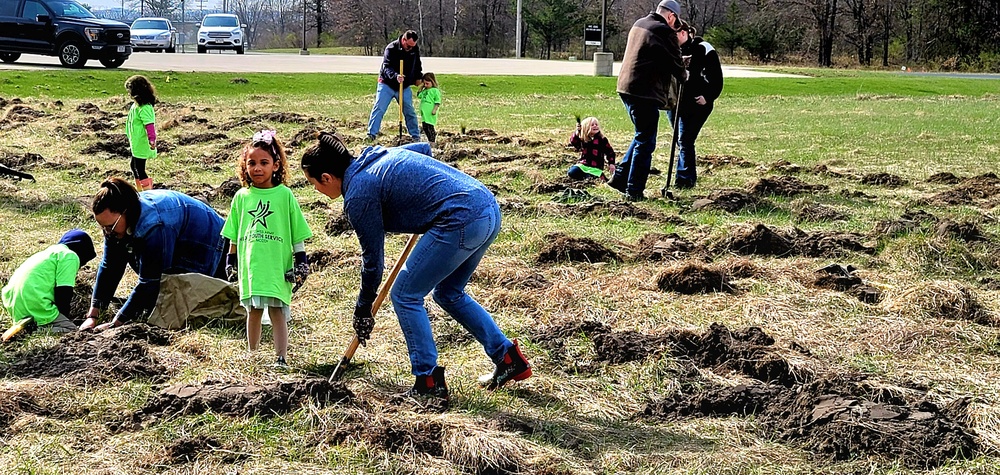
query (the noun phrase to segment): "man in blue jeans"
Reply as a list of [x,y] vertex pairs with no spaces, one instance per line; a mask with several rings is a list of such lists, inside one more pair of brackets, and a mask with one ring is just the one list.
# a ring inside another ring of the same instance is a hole
[[[383,117],[393,98],[402,102],[407,131],[415,142],[419,141],[420,135],[417,117],[412,104],[412,94],[410,86],[421,86],[423,75],[419,49],[417,44],[418,34],[412,30],[408,30],[396,40],[388,44],[384,51],[383,60],[379,75],[375,99],[368,123],[368,140],[373,141],[380,131]],[[403,86],[402,98],[399,97],[401,81]],[[403,67],[400,71],[400,60],[403,60]]]
[[675,30],[681,10],[677,0],[661,0],[655,11],[636,21],[630,30],[617,84],[617,90],[634,125],[635,135],[608,185],[624,193],[626,201],[645,201],[644,193],[656,144],[659,113],[668,106],[668,93],[672,77],[683,83],[687,78]]
[[415,383],[408,395],[448,398],[448,392],[424,301],[426,294],[432,293],[434,301],[477,339],[496,366],[493,373],[480,378],[480,383],[490,390],[530,377],[532,371],[517,342],[508,339],[487,311],[464,290],[471,276],[500,231],[501,215],[496,199],[484,185],[468,175],[432,158],[429,143],[418,143],[387,149],[380,146],[368,147],[356,159],[347,151],[340,139],[330,133],[320,133],[319,143],[303,152],[301,167],[315,190],[333,199],[344,197],[344,211],[356,233],[362,249],[361,288],[356,302],[353,325],[360,342],[369,340],[374,324],[372,309],[384,268],[385,237],[388,232],[423,234],[408,257],[391,290],[391,298],[407,347]]

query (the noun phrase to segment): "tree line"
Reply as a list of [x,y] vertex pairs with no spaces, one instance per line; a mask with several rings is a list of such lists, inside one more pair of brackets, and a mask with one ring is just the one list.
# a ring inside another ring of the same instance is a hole
[[[947,69],[969,69],[1000,71],[1000,0],[680,0],[684,17],[725,56],[747,58],[763,62],[804,59],[818,65],[849,64],[867,66],[926,64]],[[306,44],[311,47],[328,46],[355,47],[360,54],[380,54],[385,45],[409,28],[418,32],[423,55],[470,57],[513,57],[516,50],[516,0],[225,0],[223,8],[239,15],[249,27],[248,35],[257,49],[302,46],[304,25]],[[522,46],[523,55],[542,59],[584,55],[583,35],[585,24],[601,24],[602,11],[606,11],[605,49],[621,59],[630,25],[653,8],[655,0],[521,0]],[[178,0],[133,0],[130,5],[140,5],[145,14],[178,18],[181,6]],[[205,4],[187,0],[187,13]],[[599,49],[589,46],[586,56]]]

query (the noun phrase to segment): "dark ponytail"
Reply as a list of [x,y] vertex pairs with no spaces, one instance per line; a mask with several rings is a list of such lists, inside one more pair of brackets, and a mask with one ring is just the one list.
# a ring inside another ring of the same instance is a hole
[[92,211],[95,216],[106,210],[116,213],[125,213],[127,222],[131,224],[137,222],[140,215],[140,208],[138,192],[130,183],[123,179],[118,177],[112,177],[101,183],[99,191],[95,194],[92,204]]
[[354,158],[344,145],[342,139],[334,133],[326,132],[319,132],[317,143],[305,150],[301,159],[301,167],[310,178],[319,179],[325,173],[342,180],[346,170]]

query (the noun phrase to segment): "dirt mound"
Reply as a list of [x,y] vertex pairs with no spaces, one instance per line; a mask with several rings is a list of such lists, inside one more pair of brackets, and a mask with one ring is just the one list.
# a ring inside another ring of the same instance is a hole
[[129,324],[99,333],[89,332],[76,332],[64,335],[54,347],[31,349],[12,358],[13,363],[2,371],[12,376],[26,378],[56,378],[77,377],[89,381],[113,381],[149,378],[156,382],[167,380],[167,370],[149,351],[148,344],[161,346],[169,344],[170,336],[166,330],[141,324]]
[[831,264],[820,269],[815,272],[811,284],[815,287],[846,292],[855,296],[864,303],[873,304],[879,303],[882,299],[882,295],[880,290],[865,283],[860,277],[856,275],[856,269],[852,266],[843,266],[839,264]]
[[770,203],[757,197],[735,189],[723,189],[712,192],[706,197],[695,200],[691,206],[691,211],[714,210],[721,210],[734,213],[749,209],[751,211],[764,207],[773,207]]
[[242,184],[240,183],[239,179],[235,177],[231,177],[214,189],[211,194],[213,199],[222,199],[231,200],[236,193],[242,188]]
[[538,194],[560,193],[570,189],[577,189],[584,183],[564,177],[557,181],[552,181],[535,183],[526,190],[531,193]]
[[16,124],[32,122],[37,119],[48,115],[43,111],[34,109],[26,105],[20,104],[16,104],[9,108],[0,121],[0,126],[12,125]]
[[925,318],[942,318],[971,321],[980,324],[990,326],[1000,326],[1000,320],[983,303],[977,292],[964,284],[953,281],[929,281],[919,283],[904,289],[898,294],[890,295],[885,302],[885,306],[888,310],[905,315],[916,315]]
[[217,140],[227,140],[230,138],[225,133],[215,132],[206,132],[204,133],[198,133],[182,135],[178,139],[178,143],[182,145],[187,145],[210,142]]
[[856,252],[871,255],[876,254],[876,249],[865,244],[865,239],[861,234],[830,231],[826,232],[820,231],[808,233],[795,229],[795,246],[802,256],[826,258],[840,257],[850,252]]
[[887,220],[879,221],[875,226],[872,233],[877,236],[884,236],[895,237],[913,232],[922,231],[931,224],[936,223],[940,220],[935,216],[923,210],[906,210],[898,220]]
[[768,195],[790,197],[803,193],[829,190],[828,185],[816,184],[809,184],[795,177],[787,176],[772,176],[761,178],[747,186],[747,191],[753,195],[762,196],[770,196]]
[[578,358],[571,354],[567,344],[570,339],[585,336],[593,343],[597,360],[613,364],[620,364],[633,361],[641,361],[650,356],[670,351],[671,337],[661,335],[647,335],[631,330],[616,332],[607,325],[596,321],[582,321],[541,328],[530,336],[530,340],[549,350],[551,359],[572,365],[570,371],[579,371],[581,363]]
[[89,114],[93,114],[102,115],[105,113],[98,106],[94,104],[89,102],[85,102],[78,105],[75,110],[82,113]]
[[895,188],[907,185],[908,181],[899,176],[886,173],[872,173],[870,174],[865,174],[860,178],[860,183],[866,185],[872,185],[883,186],[891,188]]
[[875,455],[897,459],[911,468],[933,468],[955,458],[974,458],[980,449],[979,442],[968,427],[948,415],[955,411],[940,408],[927,400],[909,401],[899,397],[880,398],[880,394],[889,392],[875,390],[870,383],[842,378],[824,378],[791,387],[757,384],[722,387],[716,386],[687,395],[683,394],[648,404],[643,413],[646,417],[670,419],[705,416],[754,416],[768,434],[836,460],[847,460]]
[[588,262],[603,262],[620,260],[618,254],[592,239],[571,237],[561,233],[550,233],[544,237],[545,243],[536,259],[539,264],[552,263],[567,261]]
[[218,382],[206,382],[200,385],[180,384],[169,387],[153,398],[140,410],[133,417],[140,420],[151,418],[170,418],[178,416],[200,414],[210,411],[219,414],[239,416],[258,416],[265,417],[292,412],[308,401],[321,406],[353,399],[353,394],[342,382],[330,383],[324,378],[312,378],[298,381],[278,382],[266,385],[248,385]]
[[712,292],[730,292],[734,290],[725,273],[718,269],[697,263],[683,263],[668,268],[661,272],[657,279],[657,285],[660,290],[667,292],[671,291],[689,295]]
[[182,464],[192,462],[198,459],[203,453],[222,448],[222,444],[217,439],[207,436],[197,436],[195,437],[183,437],[167,445],[164,449],[164,453],[161,462],[168,464]]
[[800,206],[793,210],[793,216],[797,222],[812,222],[835,221],[845,221],[849,220],[849,216],[830,206],[814,203],[810,203]]
[[423,453],[436,457],[444,456],[442,441],[442,425],[435,422],[418,422],[406,427],[381,425],[372,430],[362,431],[363,437],[370,442],[379,446],[392,453],[416,452]]
[[767,169],[769,172],[791,174],[796,174],[802,172],[802,167],[798,165],[792,163],[786,160],[780,160],[768,165]]
[[808,169],[808,171],[814,174],[827,177],[834,178],[844,178],[850,176],[850,174],[835,170],[824,164],[818,164]]
[[483,155],[483,151],[479,148],[472,149],[460,148],[450,148],[437,155],[435,158],[441,161],[449,163],[454,163],[463,159],[474,159]]
[[88,130],[95,131],[102,131],[111,129],[116,127],[114,120],[108,118],[90,117],[84,121],[83,128]]
[[131,149],[127,137],[123,134],[112,134],[102,133],[97,135],[97,142],[82,149],[80,153],[87,154],[94,154],[103,152],[122,157],[131,157]]
[[551,287],[553,284],[541,274],[537,273],[533,273],[525,275],[517,275],[509,277],[499,281],[498,284],[501,288],[510,289],[543,289]]
[[308,255],[309,263],[311,272],[319,272],[331,266],[342,264],[342,262],[347,256],[345,252],[340,250],[334,250],[318,249]]
[[809,257],[824,257],[829,258],[841,256],[848,252],[857,252],[874,255],[876,249],[865,244],[863,236],[853,233],[830,232],[818,231],[810,233],[794,228],[789,231],[775,230],[763,224],[757,224],[752,227],[738,225],[721,244],[722,248],[744,255],[759,255],[783,257],[798,255]]
[[960,182],[962,179],[950,172],[939,172],[928,177],[926,181],[927,183],[946,184],[955,184]]
[[633,218],[647,220],[666,221],[684,223],[680,218],[671,219],[647,208],[636,206],[632,203],[621,201],[601,201],[592,200],[568,204],[544,203],[540,208],[560,216],[606,216],[620,218]]
[[982,175],[964,179],[960,183],[950,190],[939,193],[931,197],[929,201],[934,204],[947,205],[975,204],[980,201],[988,199],[1000,194],[1000,180],[994,172]]
[[792,255],[796,251],[794,243],[786,236],[763,224],[758,224],[753,227],[740,227],[731,234],[724,245],[725,248],[743,255],[763,255],[783,257]]
[[270,112],[268,113],[264,113],[256,116],[256,120],[264,122],[290,123],[301,124],[308,122],[310,119],[304,115],[292,112]]
[[0,163],[10,168],[21,170],[29,170],[40,164],[45,164],[46,160],[42,155],[30,152],[27,152],[22,154],[11,154],[3,153],[0,157]]
[[317,125],[309,124],[294,134],[288,142],[288,145],[296,147],[304,144],[308,146],[314,145],[320,131],[328,131],[332,133],[337,133],[336,128],[331,126],[325,128],[321,128]]
[[353,228],[348,219],[346,213],[339,213],[330,217],[325,226],[325,232],[330,236],[339,236],[346,233],[353,232]]
[[935,236],[944,239],[957,239],[969,242],[976,241],[989,241],[987,235],[986,237],[976,223],[968,222],[957,222],[947,219],[945,219],[938,224],[935,230]]
[[754,164],[748,160],[740,157],[729,155],[706,155],[697,157],[698,162],[698,166],[706,170],[718,169],[731,166],[734,167],[745,168],[752,167]]
[[0,389],[0,436],[5,437],[12,435],[11,429],[12,423],[19,417],[23,415],[30,414],[41,416],[49,416],[51,413],[46,404],[40,403],[33,394],[20,391],[15,391],[4,389]]
[[638,249],[636,255],[636,260],[656,261],[673,260],[681,259],[686,257],[691,253],[696,250],[696,246],[689,241],[684,239],[675,233],[666,234],[660,233],[648,233],[640,238],[637,244]]

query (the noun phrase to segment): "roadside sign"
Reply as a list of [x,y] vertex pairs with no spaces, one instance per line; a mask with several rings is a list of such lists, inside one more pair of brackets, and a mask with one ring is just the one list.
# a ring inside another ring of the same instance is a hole
[[601,26],[596,24],[587,24],[585,27],[584,38],[585,42],[585,46],[601,46],[601,37],[602,35]]

